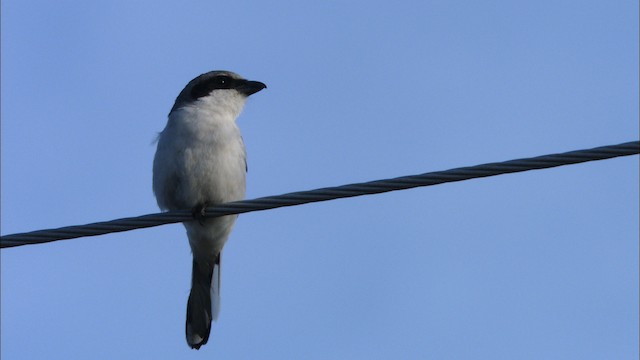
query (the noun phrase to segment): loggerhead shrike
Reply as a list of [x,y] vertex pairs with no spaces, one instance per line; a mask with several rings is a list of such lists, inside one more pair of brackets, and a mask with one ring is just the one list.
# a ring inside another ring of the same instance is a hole
[[159,135],[153,166],[153,190],[160,208],[166,210],[193,209],[195,220],[184,223],[193,255],[192,284],[187,306],[186,325],[186,339],[189,346],[196,349],[207,343],[210,333],[212,320],[217,320],[220,300],[220,259],[222,248],[230,233],[237,215],[206,219],[202,219],[202,213],[207,206],[244,199],[245,189],[246,158],[243,141],[235,121],[242,109],[247,97],[265,88],[262,82],[246,80],[234,73],[227,71],[213,71],[201,75],[190,81],[178,96],[168,116],[168,122],[165,128]]

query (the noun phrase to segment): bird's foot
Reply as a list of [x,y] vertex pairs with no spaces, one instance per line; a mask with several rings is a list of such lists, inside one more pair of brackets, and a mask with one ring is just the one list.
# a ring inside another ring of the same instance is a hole
[[200,225],[204,225],[204,221],[206,218],[206,210],[208,206],[208,203],[202,203],[204,204],[196,205],[192,210],[192,215],[194,219],[198,221]]

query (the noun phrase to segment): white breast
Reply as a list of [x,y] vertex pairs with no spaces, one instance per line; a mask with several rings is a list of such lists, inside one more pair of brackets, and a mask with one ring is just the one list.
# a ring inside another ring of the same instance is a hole
[[172,111],[167,126],[160,135],[154,163],[154,192],[161,208],[171,210],[192,208],[206,203],[211,205],[243,199],[245,191],[245,174],[246,170],[245,151],[240,132],[235,122],[245,99],[238,95],[221,97],[207,96],[188,106]]

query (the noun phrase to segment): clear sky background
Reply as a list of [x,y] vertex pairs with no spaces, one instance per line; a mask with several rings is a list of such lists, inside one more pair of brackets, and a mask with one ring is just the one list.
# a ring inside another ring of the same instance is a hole
[[[2,12],[2,235],[158,212],[150,186],[154,142],[179,91],[190,79],[209,70],[228,69],[269,86],[250,98],[239,120],[248,153],[248,198],[607,145],[638,140],[638,2],[599,0],[350,2],[83,1],[4,0]],[[208,344],[199,351],[189,350],[184,338],[185,311],[190,282],[191,256],[183,227],[179,224],[110,235],[1,250],[1,357],[5,359],[638,359],[638,156],[578,165],[241,215],[223,254],[221,315]]]

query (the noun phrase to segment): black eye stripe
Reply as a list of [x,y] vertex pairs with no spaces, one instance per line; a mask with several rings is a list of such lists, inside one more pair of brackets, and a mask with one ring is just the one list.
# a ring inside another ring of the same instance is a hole
[[235,88],[238,84],[238,80],[228,76],[223,75],[219,75],[206,80],[201,82],[193,87],[191,91],[191,96],[193,99],[197,99],[201,97],[209,95],[213,90],[220,89],[230,89]]

